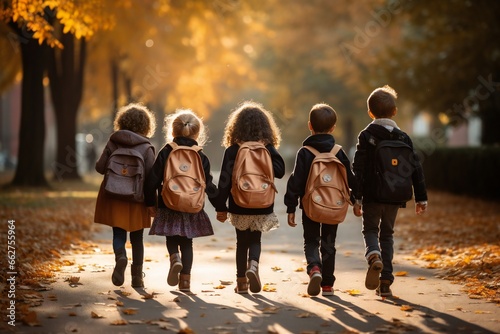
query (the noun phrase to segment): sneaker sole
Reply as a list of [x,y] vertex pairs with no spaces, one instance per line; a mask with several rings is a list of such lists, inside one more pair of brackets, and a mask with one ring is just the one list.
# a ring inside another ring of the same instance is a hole
[[183,267],[181,263],[178,262],[173,264],[169,271],[167,279],[167,283],[171,286],[176,286],[179,282],[179,274]]
[[317,296],[321,291],[321,286],[322,276],[318,273],[315,274],[314,273],[310,279],[307,290],[307,293],[311,296]]
[[383,269],[383,265],[381,261],[374,261],[370,266],[368,269],[366,276],[365,283],[365,287],[370,290],[376,290],[379,285],[380,278],[380,273]]
[[332,291],[324,292],[323,290],[322,295],[323,296],[334,296],[334,292]]
[[124,284],[125,276],[125,272],[127,264],[128,261],[126,257],[122,257],[117,260],[112,275],[112,283],[116,286],[121,286]]
[[257,293],[261,291],[261,284],[259,278],[255,272],[250,270],[248,270],[245,274],[249,282],[249,287],[251,292],[253,293]]

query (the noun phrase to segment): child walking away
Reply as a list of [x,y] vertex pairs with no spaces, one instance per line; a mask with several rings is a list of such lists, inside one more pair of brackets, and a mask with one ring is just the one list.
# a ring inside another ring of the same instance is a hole
[[258,269],[261,251],[261,237],[263,232],[267,232],[279,226],[278,218],[274,212],[274,196],[276,192],[274,184],[274,178],[282,178],[285,171],[284,161],[277,150],[281,140],[280,132],[270,112],[265,109],[262,105],[254,102],[244,102],[230,115],[226,125],[222,144],[226,148],[223,159],[218,187],[219,193],[216,206],[217,219],[222,222],[229,220],[236,230],[236,249],[237,285],[234,291],[241,294],[248,293],[248,284],[251,292],[256,293],[261,291],[261,285]]
[[132,263],[131,267],[132,279],[132,287],[144,287],[142,267],[144,256],[143,234],[144,228],[150,228],[151,220],[147,209],[143,201],[143,189],[144,181],[153,165],[155,157],[154,149],[148,138],[154,134],[156,124],[154,115],[143,105],[133,103],[119,109],[114,122],[114,132],[110,137],[95,167],[96,171],[105,176],[98,193],[94,221],[98,223],[108,225],[113,228],[113,248],[115,256],[115,266],[112,276],[112,283],[117,286],[123,285],[125,277],[125,272],[128,261],[125,246],[127,239],[127,232],[130,232],[130,240],[132,247]]
[[203,209],[205,193],[212,202],[215,198],[217,190],[212,181],[209,158],[200,150],[206,140],[205,129],[201,119],[190,110],[179,110],[165,118],[165,131],[167,143],[160,151],[153,166],[151,173],[147,177],[144,190],[145,196],[145,202],[154,218],[149,234],[166,236],[166,245],[170,259],[170,267],[167,278],[167,283],[171,286],[178,286],[180,291],[190,292],[191,271],[193,262],[193,238],[213,235],[213,230],[209,217]]
[[376,290],[376,294],[383,297],[391,297],[392,293],[390,287],[394,280],[392,263],[394,251],[393,246],[393,236],[396,218],[399,208],[404,208],[414,193],[416,204],[416,214],[423,214],[427,208],[427,196],[423,172],[418,156],[414,151],[412,142],[409,136],[398,128],[396,122],[392,119],[397,113],[396,101],[397,95],[393,88],[386,86],[373,90],[367,101],[369,115],[373,120],[359,135],[353,165],[353,169],[360,186],[354,193],[356,200],[354,209],[357,214],[362,214],[363,226],[362,230],[365,246],[365,256],[368,263],[365,285],[367,289]]
[[308,125],[311,135],[304,140],[303,145],[297,152],[294,169],[287,183],[287,189],[284,200],[287,208],[289,226],[295,227],[295,212],[298,204],[302,210],[302,218],[304,242],[304,250],[307,263],[307,272],[310,278],[307,290],[309,295],[316,296],[322,291],[322,296],[332,296],[335,279],[334,275],[336,250],[335,245],[338,224],[343,221],[346,215],[348,206],[352,203],[350,188],[356,189],[356,182],[350,166],[349,160],[340,145],[336,144],[332,133],[335,128],[337,117],[335,110],[328,105],[323,103],[314,105],[310,111]]

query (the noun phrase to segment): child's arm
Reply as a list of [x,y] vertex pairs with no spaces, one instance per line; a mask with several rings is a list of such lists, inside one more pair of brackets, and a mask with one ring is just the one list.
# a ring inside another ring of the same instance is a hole
[[222,162],[220,175],[217,188],[218,192],[216,199],[214,200],[215,208],[217,212],[228,212],[227,201],[229,197],[231,188],[233,167],[235,158],[237,153],[238,147],[233,147],[231,146],[225,150]]
[[427,201],[423,201],[419,202],[416,202],[415,211],[417,215],[420,215],[425,213],[427,209]]
[[108,160],[110,155],[111,155],[111,151],[109,147],[109,141],[108,143],[104,149],[100,157],[97,161],[95,165],[95,170],[99,173],[103,175],[106,171],[107,163]]
[[304,194],[305,188],[305,184],[307,180],[307,175],[305,169],[305,159],[306,149],[302,149],[298,151],[295,162],[294,169],[291,174],[287,182],[287,188],[286,192],[284,196],[284,203],[287,208],[287,213],[295,213],[296,208],[299,204],[298,202],[300,197]]
[[275,178],[281,179],[284,176],[285,172],[285,164],[283,159],[276,149],[271,145],[267,145],[266,147],[270,153],[273,165],[273,169]]

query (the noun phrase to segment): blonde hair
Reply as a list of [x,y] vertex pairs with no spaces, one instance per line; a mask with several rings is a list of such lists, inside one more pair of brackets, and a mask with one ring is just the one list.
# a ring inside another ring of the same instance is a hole
[[222,145],[226,148],[236,143],[240,143],[248,141],[262,141],[265,145],[270,144],[278,149],[281,141],[281,133],[273,118],[272,114],[268,111],[259,103],[251,101],[245,101],[235,110],[231,113],[227,121],[223,138]]
[[149,138],[154,134],[156,127],[156,119],[154,114],[145,106],[139,103],[131,103],[127,105],[120,108],[117,113],[115,117],[114,124],[114,131],[123,130],[128,130],[139,134]]
[[171,142],[176,137],[186,137],[197,141],[198,145],[202,146],[206,143],[207,137],[206,131],[202,119],[195,114],[191,109],[178,109],[176,112],[165,117],[165,123],[164,130],[167,142]]

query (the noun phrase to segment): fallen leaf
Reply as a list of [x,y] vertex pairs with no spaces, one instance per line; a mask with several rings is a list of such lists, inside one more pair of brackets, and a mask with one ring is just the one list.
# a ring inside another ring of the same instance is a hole
[[409,305],[402,305],[400,309],[403,311],[413,311],[413,308]]
[[112,322],[111,321],[111,325],[117,326],[121,326],[129,324],[128,323],[128,322],[122,319],[118,319],[120,320],[116,320]]
[[397,272],[393,275],[398,276],[408,276],[408,272],[406,271],[400,271],[398,272]]
[[120,301],[116,301],[116,304],[115,302],[116,306],[121,306],[119,307],[124,306],[124,303]]
[[125,308],[127,309],[123,309],[122,312],[127,315],[133,315],[137,314],[138,310],[139,309],[133,308]]
[[101,315],[96,313],[97,312],[91,311],[91,318],[96,318],[96,319],[100,318],[104,318],[105,317]]
[[273,271],[281,271],[282,269],[282,268],[278,266],[275,266],[271,268]]
[[269,284],[265,284],[262,288],[263,291],[268,292],[275,292],[277,291],[275,287],[270,286]]
[[360,295],[362,294],[360,290],[356,289],[351,289],[344,291],[347,292],[349,295],[354,296]]
[[22,317],[22,322],[28,326],[32,327],[41,325],[38,320],[37,314],[35,311],[31,311],[27,313]]
[[304,272],[305,271],[303,267],[298,267],[300,268],[295,269],[295,272]]
[[223,289],[227,287],[225,286],[221,284],[222,285],[219,285],[212,288],[216,289]]

